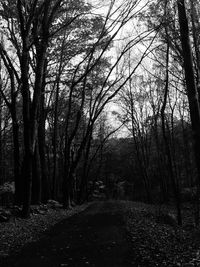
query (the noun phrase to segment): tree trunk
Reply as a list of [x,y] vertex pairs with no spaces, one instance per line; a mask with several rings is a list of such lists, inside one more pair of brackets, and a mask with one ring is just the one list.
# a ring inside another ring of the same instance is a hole
[[31,124],[30,121],[30,108],[31,102],[30,95],[28,78],[29,76],[28,72],[29,68],[29,64],[28,62],[29,60],[27,44],[26,45],[25,39],[23,46],[23,51],[21,61],[21,73],[22,89],[23,107],[24,141],[24,149],[23,174],[24,184],[23,201],[22,216],[25,217],[29,217],[30,213],[31,196],[32,186],[32,163],[34,151],[34,149],[31,138],[33,129]]
[[42,111],[40,115],[40,121],[38,129],[38,140],[39,152],[40,160],[41,172],[42,188],[41,199],[42,197],[42,202],[47,202],[47,201],[50,197],[50,184],[48,176],[47,166],[46,157],[46,153],[45,134],[45,124],[44,111]]
[[166,63],[166,80],[164,96],[163,104],[161,109],[162,129],[163,136],[164,140],[167,159],[169,170],[170,178],[172,182],[173,191],[176,204],[177,214],[177,221],[179,225],[182,225],[181,204],[180,195],[178,184],[178,182],[175,176],[173,168],[173,163],[172,158],[169,141],[166,133],[165,120],[165,110],[167,102],[168,91],[169,77],[169,70],[168,72],[169,64],[169,43],[167,43]]
[[59,81],[57,81],[56,92],[55,103],[54,118],[54,122],[53,139],[53,180],[53,185],[52,195],[53,199],[56,199],[57,195],[57,184],[56,180],[57,176],[57,134],[58,128],[57,130],[58,118],[58,107],[59,89]]
[[45,74],[47,66],[47,64],[45,63],[43,75],[42,93],[41,95],[40,106],[38,133],[38,138],[39,154],[40,158],[41,174],[41,178],[42,188],[41,197],[42,201],[46,203],[47,201],[50,197],[50,184],[48,175],[47,171],[46,152],[45,132],[46,115],[45,106]]
[[20,153],[19,136],[19,126],[17,121],[12,119],[13,120],[12,124],[13,130],[13,136],[14,154],[14,170],[15,188],[15,203],[18,205],[22,203],[22,185],[21,170]]
[[38,141],[36,144],[35,151],[33,159],[33,170],[32,193],[32,201],[31,199],[32,204],[39,204],[41,201],[41,172],[40,157],[39,152]]
[[195,82],[195,77],[193,63],[192,53],[189,32],[188,21],[186,13],[185,2],[184,0],[178,0],[177,2],[178,6],[179,22],[180,27],[181,39],[183,55],[184,65],[186,84],[186,88],[189,104],[190,114],[192,126],[194,145],[194,151],[197,169],[198,173],[197,182],[197,186],[198,190],[196,204],[196,218],[195,220],[197,225],[199,225],[199,208],[200,186],[200,152],[199,154],[200,148],[200,117],[199,100],[196,83]]
[[21,172],[20,153],[19,134],[19,127],[17,119],[17,114],[16,101],[17,95],[15,89],[14,76],[12,70],[10,74],[11,82],[11,98],[10,111],[12,119],[13,142],[14,150],[14,169],[15,189],[15,203],[17,204],[21,204],[22,202],[22,185]]
[[[200,59],[199,38],[198,28],[200,27],[200,24],[197,12],[196,7],[194,2],[196,1],[192,0],[190,1],[191,11],[191,15],[192,29],[193,37],[194,47],[196,58],[196,64],[197,82],[197,88],[199,94],[200,92]],[[199,101],[200,103],[200,98]]]
[[[2,102],[1,93],[0,95],[0,184],[4,183],[3,182],[3,180],[2,173],[3,175],[2,170]],[[0,85],[1,87],[1,83]]]

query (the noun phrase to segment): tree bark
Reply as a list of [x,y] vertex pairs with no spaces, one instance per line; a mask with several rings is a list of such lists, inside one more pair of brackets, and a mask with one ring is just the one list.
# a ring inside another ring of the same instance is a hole
[[39,122],[38,131],[38,139],[39,153],[40,159],[41,173],[42,193],[41,198],[43,202],[47,202],[47,201],[50,197],[50,185],[47,168],[46,151],[45,132],[45,125],[46,119],[44,104],[44,94],[43,92],[41,99],[41,105]]
[[41,185],[41,172],[40,157],[39,152],[38,141],[36,144],[35,151],[33,159],[33,173],[32,190],[32,196],[31,203],[34,204],[39,204],[41,201],[41,196],[42,190]]
[[172,184],[174,195],[176,205],[177,213],[177,221],[179,225],[182,225],[181,205],[180,195],[177,178],[176,177],[174,173],[173,166],[173,164],[171,152],[169,141],[166,133],[165,118],[165,110],[167,102],[169,78],[169,69],[168,71],[169,65],[169,43],[167,43],[166,62],[166,78],[165,87],[163,104],[161,110],[162,128],[163,138],[164,140],[166,153],[167,157],[167,161],[169,169],[170,178],[172,182]]
[[14,155],[14,170],[15,188],[15,203],[17,204],[21,204],[22,202],[22,188],[21,169],[20,154],[19,135],[19,126],[17,121],[12,115],[12,119],[13,137]]
[[[0,184],[4,183],[3,182],[2,175],[3,174],[2,171],[2,125],[1,127],[2,123],[2,98],[0,94]],[[1,83],[0,85],[1,87]]]
[[45,62],[43,74],[42,93],[41,92],[40,107],[39,117],[38,136],[39,156],[40,156],[41,176],[41,185],[42,189],[41,196],[41,200],[46,203],[47,201],[50,197],[50,184],[47,170],[46,151],[45,131],[46,118],[45,101],[45,81],[47,65],[47,62]]
[[[193,37],[194,47],[196,58],[196,64],[197,82],[197,89],[199,94],[200,92],[200,49],[199,44],[200,46],[199,40],[199,36],[198,29],[200,26],[200,24],[197,12],[196,7],[194,2],[196,1],[192,0],[190,2],[191,9],[191,13],[192,31]],[[199,101],[200,103],[200,98]]]
[[23,173],[24,185],[24,189],[23,196],[24,194],[23,203],[22,216],[25,217],[29,217],[30,213],[31,196],[32,186],[32,162],[34,151],[34,149],[31,138],[33,129],[31,124],[30,121],[30,104],[31,104],[29,87],[28,76],[28,72],[29,66],[28,62],[29,60],[27,44],[27,38],[25,37],[23,41],[23,49],[21,61],[21,73],[22,89],[23,107],[24,141],[24,161]]
[[182,53],[184,62],[185,77],[186,81],[186,87],[187,95],[189,103],[190,114],[192,127],[194,144],[194,151],[197,169],[198,173],[197,182],[197,186],[198,190],[196,204],[196,224],[199,225],[199,208],[200,186],[200,152],[199,154],[200,148],[200,117],[199,98],[195,78],[193,62],[191,46],[189,32],[188,21],[186,13],[185,2],[184,0],[177,0],[178,8],[179,21],[180,29],[182,49]]
[[[57,176],[57,136],[58,128],[57,130],[58,120],[58,109],[59,91],[59,79],[58,81],[57,80],[56,91],[55,102],[54,117],[54,121],[53,138],[53,180],[53,185],[52,195],[53,199],[56,199],[57,195],[57,184],[56,180]],[[58,76],[58,80],[59,78]]]

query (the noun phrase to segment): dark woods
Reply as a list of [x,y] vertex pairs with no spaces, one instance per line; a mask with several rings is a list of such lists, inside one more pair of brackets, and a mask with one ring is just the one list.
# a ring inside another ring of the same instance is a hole
[[[199,33],[200,29],[199,16],[199,4],[196,0],[188,4],[183,1],[154,1],[151,5],[141,8],[138,1],[111,2],[109,7],[99,8],[81,0],[39,0],[25,1],[10,0],[0,2],[1,29],[0,52],[0,126],[0,179],[1,187],[0,196],[3,205],[10,201],[22,206],[23,217],[29,216],[31,204],[45,203],[50,199],[58,200],[65,207],[99,197],[117,198],[164,203],[173,201],[176,207],[178,223],[182,224],[181,201],[191,201],[194,205],[196,225],[199,221],[200,167],[200,125],[199,96],[200,48]],[[124,27],[130,31],[128,37],[120,41],[118,37]],[[137,21],[137,27],[142,30],[136,34],[130,21]],[[14,192],[14,199],[7,199],[5,192]],[[122,137],[123,130],[126,138],[114,137],[118,129]],[[139,43],[139,49],[134,50]],[[109,122],[114,117],[114,122]]]
[[[1,183],[14,181],[15,187],[15,204],[22,204],[22,212],[24,217],[29,216],[31,203],[39,203],[52,198],[61,201],[66,208],[75,200],[81,202],[87,198],[87,178],[89,170],[89,158],[91,143],[98,118],[109,101],[115,96],[122,86],[117,79],[114,83],[108,83],[114,67],[110,65],[109,60],[104,53],[110,49],[114,38],[121,28],[129,20],[135,4],[124,5],[120,7],[126,12],[118,15],[118,21],[109,22],[112,15],[113,3],[109,8],[106,18],[96,14],[92,6],[82,1],[72,1],[52,0],[14,1],[1,1],[1,43],[0,47],[1,61],[1,155]],[[78,178],[76,173],[78,165],[81,170]]]

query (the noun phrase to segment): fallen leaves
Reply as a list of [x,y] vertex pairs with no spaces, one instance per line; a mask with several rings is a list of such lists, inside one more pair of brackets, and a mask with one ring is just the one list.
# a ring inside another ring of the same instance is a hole
[[141,266],[151,267],[155,266],[184,267],[200,266],[200,254],[197,253],[197,248],[200,243],[200,238],[195,240],[195,243],[193,236],[197,230],[193,229],[186,230],[180,227],[173,227],[167,224],[158,221],[155,211],[155,207],[153,206],[142,204],[140,209],[139,204],[134,205],[129,203],[129,208],[127,208],[126,217],[127,227],[130,239],[133,245],[132,248],[132,252],[134,256],[135,265],[136,267],[140,263]]
[[[148,205],[140,203],[126,202],[121,202],[121,212],[125,214],[125,220],[129,238],[132,243],[132,259],[131,263],[133,266],[150,267],[160,266],[177,267],[195,267],[200,266],[200,235],[199,230],[194,228],[189,220],[191,216],[187,214],[188,218],[187,227],[185,226],[181,228],[172,223],[168,224],[160,218],[158,219],[156,212],[156,207],[152,205]],[[7,256],[11,252],[19,250],[25,243],[38,239],[44,231],[54,224],[71,215],[84,209],[87,206],[81,206],[71,211],[67,211],[60,209],[50,209],[45,211],[45,214],[38,213],[37,208],[33,208],[34,212],[30,219],[26,220],[17,218],[15,221],[0,224],[0,256],[3,257]],[[64,267],[70,265],[74,259],[69,256],[67,260],[68,264],[65,260],[59,265]],[[83,256],[82,259],[84,266],[93,266],[87,257]],[[112,247],[116,245],[115,241],[110,242],[105,248],[109,251]],[[70,250],[71,244],[70,242],[67,246],[60,248],[61,252],[64,250]],[[56,253],[60,252],[54,247],[52,251]],[[79,237],[82,241],[82,234],[79,234]],[[109,205],[106,206],[109,210]],[[113,207],[111,212],[114,212]],[[93,239],[95,240],[95,234]],[[173,210],[171,211],[173,215]],[[85,229],[90,229],[89,227]]]
[[1,223],[0,226],[0,258],[8,256],[10,254],[18,252],[25,244],[36,240],[41,237],[42,233],[43,233],[49,228],[60,221],[66,218],[71,216],[76,213],[83,211],[88,205],[81,205],[83,206],[78,206],[71,210],[57,209],[53,208],[43,209],[46,213],[37,212],[35,211],[39,208],[33,207],[34,212],[31,217],[27,220],[19,218],[12,218],[9,222]]

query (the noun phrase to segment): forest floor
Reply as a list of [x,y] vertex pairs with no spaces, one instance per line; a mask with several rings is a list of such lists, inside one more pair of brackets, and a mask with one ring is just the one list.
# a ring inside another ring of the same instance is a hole
[[[178,227],[172,217],[161,217],[158,207],[141,203],[122,201],[108,201],[104,202],[95,202],[88,205],[79,207],[73,216],[67,217],[65,213],[59,218],[59,222],[55,224],[56,220],[48,218],[50,221],[46,231],[38,230],[36,221],[40,220],[35,218],[34,228],[29,223],[29,229],[18,226],[20,228],[19,235],[12,238],[17,240],[20,236],[20,232],[24,230],[24,236],[28,230],[29,241],[36,241],[27,243],[20,251],[10,250],[8,256],[0,258],[0,266],[3,267],[36,267],[62,267],[66,266],[71,267],[94,266],[99,267],[126,267],[133,266],[138,267],[161,266],[185,267],[200,266],[200,230],[193,227],[189,214],[191,209],[185,210],[184,227]],[[40,238],[30,238],[31,235],[39,237],[34,232],[40,232]],[[3,228],[0,223],[0,235]],[[165,212],[168,212],[170,208],[166,208]],[[45,218],[42,222],[46,225]],[[173,213],[173,208],[169,211]],[[25,223],[21,221],[21,226]],[[50,227],[51,223],[55,225]],[[13,225],[13,229],[17,226]]]
[[18,216],[16,217],[12,216],[9,222],[0,223],[0,262],[1,264],[1,259],[18,253],[25,245],[31,242],[35,242],[46,234],[44,233],[54,225],[65,219],[70,217],[84,210],[88,207],[88,203],[83,205],[79,206],[67,210],[59,208],[52,208],[45,205],[46,209],[43,209],[43,206],[35,206],[34,212],[31,212],[31,217],[27,219],[23,219]]

